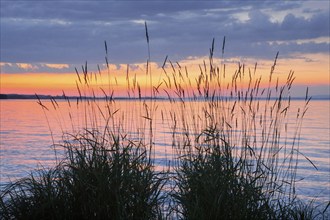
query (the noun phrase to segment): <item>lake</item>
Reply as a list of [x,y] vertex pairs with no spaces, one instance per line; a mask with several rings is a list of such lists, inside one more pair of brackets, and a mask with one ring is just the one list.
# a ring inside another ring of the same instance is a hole
[[[37,100],[0,100],[1,109],[0,158],[0,184],[3,185],[9,181],[26,176],[34,169],[44,167],[52,167],[55,163],[54,150],[52,146],[53,142],[57,143],[61,141],[63,131],[73,132],[84,124],[83,112],[93,116],[96,109],[76,108],[73,100],[70,108],[65,100],[58,101],[56,111],[47,111],[37,104]],[[300,145],[300,153],[297,176],[297,193],[300,198],[307,199],[314,199],[321,204],[325,204],[330,198],[330,130],[329,126],[330,120],[330,100],[311,100],[301,128]],[[154,136],[156,165],[160,168],[165,166],[175,155],[172,146],[171,138],[173,134],[173,128],[169,119],[172,118],[170,106],[168,101],[155,101],[153,108],[158,110],[155,111],[153,128]],[[117,121],[113,122],[113,126],[128,132],[132,137],[146,133],[141,127],[146,127],[146,118],[151,117],[145,114],[144,105],[136,105],[136,101],[123,100],[115,102],[112,113],[117,115]],[[303,101],[292,101],[292,106],[301,106]],[[42,101],[47,106],[55,106],[49,101]],[[102,116],[94,119],[102,124]],[[184,112],[188,119],[191,112]],[[304,156],[313,162],[315,168]],[[197,103],[190,104],[199,108]],[[180,111],[180,106],[175,109]],[[178,129],[175,133],[180,133]]]

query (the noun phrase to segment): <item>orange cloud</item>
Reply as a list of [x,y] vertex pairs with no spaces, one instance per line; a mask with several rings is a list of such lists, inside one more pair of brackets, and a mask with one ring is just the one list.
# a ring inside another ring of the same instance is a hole
[[43,66],[47,66],[45,67],[56,69],[60,69],[69,68],[69,65],[67,64],[43,64]]
[[38,67],[34,65],[27,63],[16,63],[16,64],[20,69],[29,70],[33,70],[38,69]]
[[0,67],[8,66],[12,66],[13,64],[12,63],[0,62]]

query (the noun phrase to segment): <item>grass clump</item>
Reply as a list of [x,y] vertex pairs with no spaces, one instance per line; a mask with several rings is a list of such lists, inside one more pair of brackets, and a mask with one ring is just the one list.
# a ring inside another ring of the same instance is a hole
[[94,131],[87,131],[82,135],[78,135],[65,143],[67,157],[53,169],[47,170],[43,169],[34,174],[11,184],[2,192],[0,210],[3,219],[158,219],[163,198],[161,190],[165,182],[160,173],[156,174],[143,146],[139,143],[128,141],[123,137],[111,135],[107,139]]
[[188,159],[184,159],[178,171],[179,174],[177,178],[178,182],[178,188],[177,193],[173,195],[177,202],[182,208],[182,210],[176,210],[182,215],[183,219],[268,219],[273,215],[273,211],[268,204],[268,199],[264,193],[262,193],[262,188],[256,184],[256,180],[247,179],[239,175],[239,163],[235,164],[227,158],[217,154],[219,152],[213,152],[208,155],[198,155]]

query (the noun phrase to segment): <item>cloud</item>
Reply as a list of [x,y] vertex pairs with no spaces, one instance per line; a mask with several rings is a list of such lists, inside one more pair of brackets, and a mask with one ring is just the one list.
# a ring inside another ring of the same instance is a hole
[[10,63],[0,62],[0,67],[2,67],[9,66],[9,67],[13,65],[14,64]]
[[54,72],[59,73],[64,72],[62,73],[69,72],[67,71],[72,72],[73,68],[73,67],[68,64],[59,64],[39,63],[9,63],[1,62],[0,65],[1,69],[3,73],[22,73],[26,72],[33,73],[42,73],[42,72],[46,73],[50,73]]
[[65,69],[69,68],[69,65],[67,64],[43,64],[41,65],[45,66],[49,68],[56,69]]
[[16,63],[17,67],[24,70],[34,70],[38,69],[38,67],[34,65],[27,63]]
[[[226,36],[226,57],[246,56],[271,59],[278,50],[283,57],[289,57],[293,54],[306,52],[313,53],[326,53],[330,42],[305,41],[309,39],[329,38],[329,2],[319,2],[313,5],[298,1],[223,1],[219,2],[209,1],[202,2],[192,1],[183,1],[179,2],[169,1],[118,1],[114,2],[94,1],[17,1],[13,2],[1,1],[1,43],[0,54],[3,62],[12,63],[66,63],[71,66],[78,63],[83,63],[87,60],[90,64],[104,63],[104,40],[108,42],[109,56],[109,61],[114,64],[127,63],[144,63],[148,57],[144,26],[144,21],[147,21],[150,39],[151,59],[156,62],[162,63],[167,54],[174,60],[182,60],[190,56],[207,56],[212,39],[216,38],[217,53],[220,53],[223,36]],[[269,43],[271,42],[287,42],[285,43]]]

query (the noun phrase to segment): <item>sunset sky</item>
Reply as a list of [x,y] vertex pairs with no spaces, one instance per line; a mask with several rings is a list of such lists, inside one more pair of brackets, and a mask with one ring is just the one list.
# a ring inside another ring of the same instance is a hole
[[139,75],[143,73],[148,56],[148,48],[146,40],[144,22],[147,21],[150,40],[151,61],[155,75],[160,74],[162,65],[166,56],[174,63],[178,62],[194,72],[195,64],[208,59],[209,51],[213,38],[215,38],[215,55],[220,61],[223,37],[226,36],[225,53],[221,62],[234,65],[240,62],[252,67],[257,62],[261,71],[268,73],[277,52],[279,51],[277,75],[287,74],[294,69],[296,76],[295,96],[304,95],[303,91],[308,85],[312,95],[329,95],[330,80],[329,59],[330,46],[329,33],[329,1],[199,1],[78,1],[11,1],[1,0],[0,40],[1,84],[0,93],[35,94],[33,93],[59,95],[63,90],[72,95],[76,89],[76,79],[75,66],[80,71],[87,60],[89,71],[96,71],[98,63],[104,69],[105,57],[104,41],[107,42],[111,71],[118,75],[118,87],[124,83],[128,63],[130,68],[130,73]]

